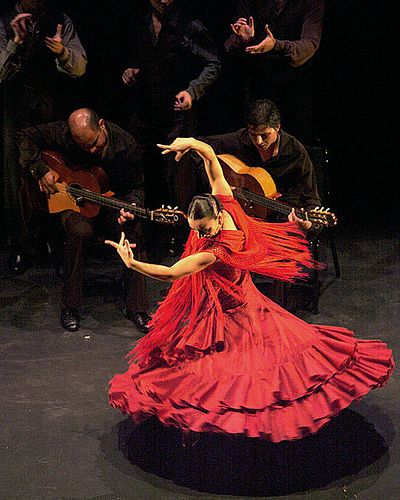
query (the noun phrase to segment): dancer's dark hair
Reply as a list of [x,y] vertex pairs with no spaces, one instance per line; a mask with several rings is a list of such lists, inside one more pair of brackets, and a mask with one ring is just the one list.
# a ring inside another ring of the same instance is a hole
[[193,198],[189,206],[188,211],[188,218],[195,220],[201,219],[207,217],[216,219],[219,213],[223,208],[222,204],[219,199],[215,196],[208,193],[203,193],[205,194],[198,195]]

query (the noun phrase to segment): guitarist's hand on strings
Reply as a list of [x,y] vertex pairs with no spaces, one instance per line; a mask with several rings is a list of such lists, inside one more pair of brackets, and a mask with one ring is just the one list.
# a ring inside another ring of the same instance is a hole
[[[120,210],[120,215],[118,218],[118,223],[122,225],[122,224],[126,223],[126,222],[134,219],[134,215],[131,213],[123,209]],[[137,204],[132,204],[135,205]]]
[[50,170],[49,172],[42,176],[43,177],[39,180],[40,190],[40,191],[44,192],[47,196],[47,197],[58,192],[58,189],[56,183],[56,179],[54,175]]
[[297,224],[298,228],[304,231],[306,231],[310,229],[312,225],[312,223],[308,220],[304,220],[298,217],[297,216],[293,207],[292,210],[288,216],[288,220],[291,222],[295,222]]

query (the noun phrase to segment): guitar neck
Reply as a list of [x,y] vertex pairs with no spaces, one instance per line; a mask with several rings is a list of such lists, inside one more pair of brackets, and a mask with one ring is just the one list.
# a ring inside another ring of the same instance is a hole
[[102,206],[105,206],[119,210],[122,209],[128,211],[134,215],[144,218],[152,219],[152,211],[148,209],[139,207],[123,201],[114,198],[110,198],[106,196],[93,192],[84,188],[77,188],[72,186],[68,186],[68,191],[78,202],[80,197],[81,198],[86,201],[92,202]]
[[[271,210],[285,215],[289,215],[292,210],[292,207],[271,198],[268,198],[246,190],[239,188],[235,187],[233,191],[234,196],[267,208]],[[307,215],[307,212],[303,210],[295,209],[296,216],[302,219],[305,219]]]

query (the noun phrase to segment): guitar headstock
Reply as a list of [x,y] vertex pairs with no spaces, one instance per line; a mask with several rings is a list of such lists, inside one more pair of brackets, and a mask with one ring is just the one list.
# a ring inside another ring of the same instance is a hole
[[177,207],[173,208],[169,206],[165,207],[162,204],[162,207],[157,209],[151,210],[149,211],[151,220],[161,223],[170,224],[179,224],[185,222],[188,216],[182,211],[177,209]]
[[337,225],[338,220],[334,213],[330,212],[330,208],[326,209],[323,207],[316,207],[308,211],[306,219],[313,223],[320,224],[327,227],[331,227]]

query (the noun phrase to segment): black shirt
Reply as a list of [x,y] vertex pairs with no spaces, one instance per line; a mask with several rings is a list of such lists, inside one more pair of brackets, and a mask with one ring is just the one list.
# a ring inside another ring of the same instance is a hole
[[17,133],[17,141],[20,151],[20,163],[23,169],[30,171],[33,176],[39,179],[49,170],[41,157],[41,151],[45,149],[51,149],[59,152],[78,164],[84,169],[96,165],[101,167],[107,174],[111,189],[118,195],[129,194],[132,190],[141,189],[143,184],[143,154],[141,148],[130,134],[111,122],[105,122],[108,133],[109,145],[104,158],[88,153],[73,141],[67,124],[64,120],[26,128]]
[[131,31],[131,47],[128,66],[140,69],[138,88],[140,97],[139,104],[142,109],[147,110],[151,116],[156,120],[174,113],[173,108],[176,93],[187,90],[194,101],[202,97],[218,76],[221,66],[217,51],[205,26],[199,21],[186,17],[178,6],[173,6],[170,12],[165,15],[161,21],[161,29],[156,39],[152,19],[152,11],[138,18]]
[[235,132],[219,135],[200,137],[201,140],[211,145],[217,154],[230,154],[238,158],[251,167],[262,167],[271,175],[281,196],[280,200],[295,208],[304,208],[308,210],[321,205],[321,201],[318,193],[314,168],[306,149],[297,139],[281,130],[279,134],[280,140],[278,155],[264,162],[250,138],[247,129],[243,128]]

